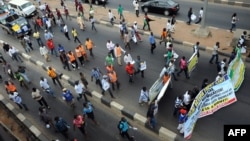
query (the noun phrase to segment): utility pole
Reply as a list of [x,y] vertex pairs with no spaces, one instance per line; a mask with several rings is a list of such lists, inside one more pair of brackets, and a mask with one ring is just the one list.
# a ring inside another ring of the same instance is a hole
[[207,12],[208,0],[204,0],[204,7],[203,16],[201,22],[201,26],[197,28],[194,32],[194,36],[195,35],[199,37],[208,37],[210,35],[210,31],[209,30],[206,26],[206,18]]

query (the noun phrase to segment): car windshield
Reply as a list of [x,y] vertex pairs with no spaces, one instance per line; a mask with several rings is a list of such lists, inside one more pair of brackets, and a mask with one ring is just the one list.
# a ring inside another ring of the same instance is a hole
[[27,7],[31,6],[33,4],[30,2],[28,2],[26,3],[22,5],[21,4],[21,9],[25,9]]
[[27,25],[27,20],[24,18],[19,18],[19,19],[13,22],[12,25],[15,25],[16,24],[21,26],[26,25]]
[[165,1],[169,4],[167,5],[172,5],[170,6],[175,5],[175,2],[170,0],[169,0]]
[[5,21],[8,23],[12,22],[20,17],[16,14],[15,14],[13,15],[12,15],[6,18]]

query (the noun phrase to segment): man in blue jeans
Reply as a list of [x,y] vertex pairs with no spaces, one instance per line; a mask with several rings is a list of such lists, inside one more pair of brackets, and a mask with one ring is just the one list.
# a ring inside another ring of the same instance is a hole
[[212,57],[209,62],[211,64],[213,64],[214,57],[215,58],[215,62],[217,65],[218,61],[218,50],[220,46],[220,43],[218,42],[216,42],[216,44],[213,49],[212,53]]

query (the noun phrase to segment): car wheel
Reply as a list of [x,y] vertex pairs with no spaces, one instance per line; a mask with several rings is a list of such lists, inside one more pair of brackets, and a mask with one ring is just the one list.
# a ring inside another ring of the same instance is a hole
[[95,0],[95,4],[98,5],[99,5],[99,1],[97,0]]
[[143,10],[144,12],[148,12],[148,8],[146,7],[144,7]]
[[165,10],[167,11],[164,11],[164,15],[169,16],[169,11]]

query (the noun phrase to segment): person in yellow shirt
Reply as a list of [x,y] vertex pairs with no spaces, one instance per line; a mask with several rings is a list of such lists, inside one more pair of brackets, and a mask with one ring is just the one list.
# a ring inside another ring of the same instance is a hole
[[60,81],[56,72],[54,68],[50,67],[48,67],[47,72],[48,76],[51,77],[51,78],[53,82],[55,86],[56,84],[56,80],[57,82],[62,89],[63,87]]
[[94,44],[95,43],[91,42],[93,41],[88,38],[86,38],[86,40],[85,45],[87,50],[89,50],[90,56],[94,57],[94,55],[92,51]]
[[78,37],[78,33],[77,33],[76,29],[72,28],[72,31],[71,32],[74,39],[75,44],[76,43],[76,39],[81,45],[81,43]]
[[39,46],[43,46],[44,45],[40,37],[40,35],[39,31],[35,31],[33,34],[33,37],[36,39]]

